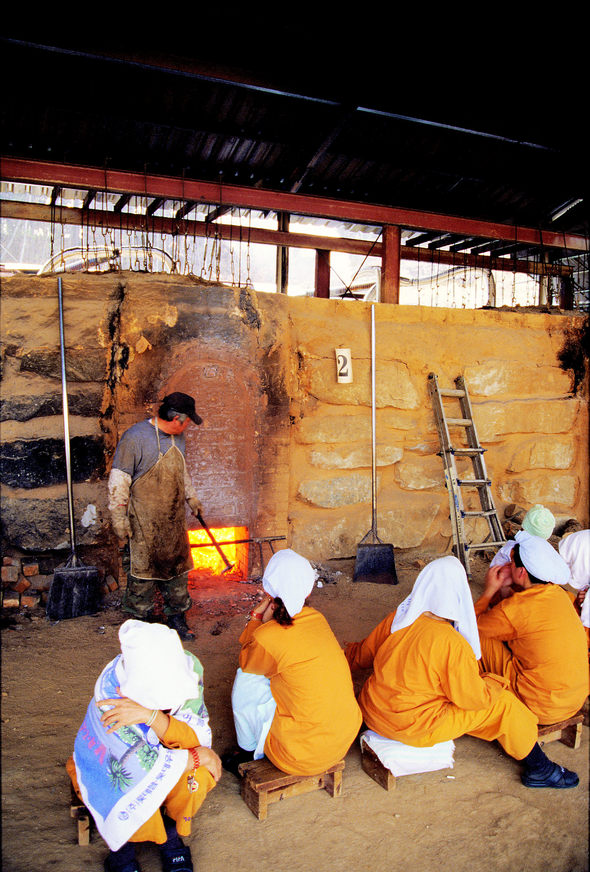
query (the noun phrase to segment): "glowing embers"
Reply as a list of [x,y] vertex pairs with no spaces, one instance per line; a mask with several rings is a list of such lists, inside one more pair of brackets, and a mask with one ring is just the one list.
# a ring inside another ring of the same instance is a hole
[[204,529],[189,530],[188,533],[194,569],[189,573],[189,579],[195,581],[201,576],[221,576],[223,572],[225,578],[246,578],[248,574],[248,541],[248,527],[222,527],[220,528],[211,528],[211,534],[220,547],[232,567],[224,573],[226,569],[226,564]]

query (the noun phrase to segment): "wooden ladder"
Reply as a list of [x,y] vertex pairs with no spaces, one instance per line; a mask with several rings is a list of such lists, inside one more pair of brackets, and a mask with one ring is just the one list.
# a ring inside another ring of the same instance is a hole
[[[468,578],[470,577],[470,552],[489,550],[499,547],[506,541],[491,492],[491,481],[487,475],[483,454],[486,450],[480,446],[473,418],[467,387],[462,376],[455,378],[455,388],[440,388],[436,374],[430,373],[428,377],[428,385],[432,400],[441,448],[440,455],[443,461],[446,488],[448,493],[454,552],[464,567]],[[464,520],[482,518],[488,523],[488,534],[483,542],[467,542]],[[481,510],[465,510],[462,492],[463,488],[477,489]],[[459,477],[455,459],[466,459],[472,460],[473,478]],[[460,428],[466,436],[467,446],[456,447],[451,443],[450,428]],[[459,402],[460,415],[451,417],[446,414],[444,402],[447,398]]]

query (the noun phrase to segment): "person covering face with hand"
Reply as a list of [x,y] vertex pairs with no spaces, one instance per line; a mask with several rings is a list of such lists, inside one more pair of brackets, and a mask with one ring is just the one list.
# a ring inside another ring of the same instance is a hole
[[105,667],[98,679],[84,720],[76,736],[73,755],[66,765],[75,789],[92,814],[99,831],[111,850],[104,863],[106,872],[139,872],[134,847],[137,842],[150,841],[159,845],[164,872],[174,869],[190,872],[193,868],[190,851],[180,838],[191,833],[191,822],[205,798],[221,776],[221,761],[211,747],[211,732],[203,695],[203,669],[195,655],[183,650],[178,634],[164,625],[152,625],[131,619],[122,624],[119,633],[121,653]]

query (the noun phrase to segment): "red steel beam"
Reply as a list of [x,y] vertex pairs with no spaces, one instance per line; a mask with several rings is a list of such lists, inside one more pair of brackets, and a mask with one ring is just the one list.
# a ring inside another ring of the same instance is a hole
[[191,200],[235,207],[286,212],[338,220],[380,225],[394,225],[416,229],[428,229],[523,243],[548,248],[554,247],[585,251],[590,247],[588,238],[562,232],[515,226],[498,223],[418,211],[280,192],[194,180],[56,163],[33,161],[9,157],[0,159],[0,178],[4,180],[135,194],[139,196],[162,197],[173,200]]
[[[236,241],[236,228],[226,224],[209,225],[203,221],[160,217],[96,210],[86,210],[70,207],[60,208],[57,214],[51,206],[13,201],[2,201],[2,217],[11,219],[40,221],[78,226],[92,226],[97,228],[193,236],[216,236],[225,240]],[[573,271],[572,267],[556,264],[479,255],[401,246],[399,252],[400,259],[450,265],[523,273],[533,275],[570,276]],[[367,241],[335,237],[321,237],[297,233],[257,228],[242,228],[242,241],[254,243],[309,249],[341,252],[383,258],[384,247],[382,243],[371,243]],[[400,229],[394,226],[385,226],[385,239],[391,238]],[[386,269],[395,269],[390,262]],[[395,280],[387,277],[386,282]]]

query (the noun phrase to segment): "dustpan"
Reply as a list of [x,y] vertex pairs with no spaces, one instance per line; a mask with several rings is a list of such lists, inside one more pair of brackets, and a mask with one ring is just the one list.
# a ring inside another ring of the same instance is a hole
[[371,395],[372,429],[372,527],[358,544],[353,577],[353,582],[364,582],[398,584],[395,566],[394,551],[392,544],[383,543],[379,538],[377,532],[376,473],[376,457],[375,368],[375,322],[374,303],[371,307]]
[[76,550],[70,446],[68,404],[65,362],[65,351],[63,317],[62,280],[58,277],[58,291],[62,384],[62,397],[64,428],[64,441],[66,468],[71,553],[64,566],[55,570],[46,605],[46,616],[52,621],[78,617],[96,612],[98,607],[101,573],[97,567],[87,566],[77,557]]

